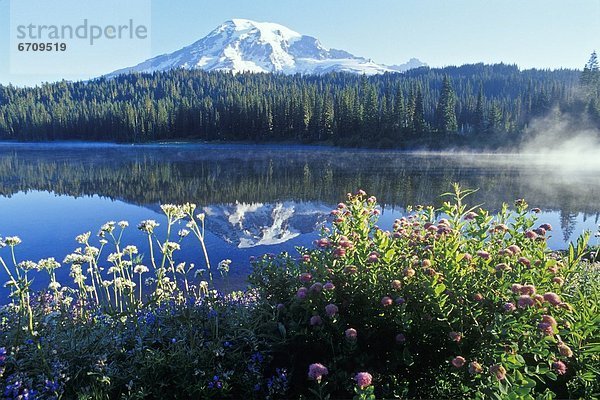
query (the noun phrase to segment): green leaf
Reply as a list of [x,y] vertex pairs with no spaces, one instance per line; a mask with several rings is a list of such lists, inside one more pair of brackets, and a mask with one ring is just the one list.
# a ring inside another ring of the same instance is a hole
[[434,289],[435,296],[438,297],[446,290],[446,288],[445,284],[441,283],[437,285],[436,285]]

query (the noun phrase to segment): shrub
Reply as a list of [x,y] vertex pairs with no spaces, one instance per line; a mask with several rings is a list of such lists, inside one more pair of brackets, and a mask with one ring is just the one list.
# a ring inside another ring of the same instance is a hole
[[549,251],[545,241],[552,227],[547,224],[536,225],[536,218],[523,200],[516,201],[514,213],[505,206],[495,218],[481,208],[466,208],[463,201],[468,193],[455,186],[454,201],[445,203],[440,210],[418,207],[407,216],[395,221],[392,231],[383,231],[376,225],[379,212],[376,199],[361,192],[351,195],[333,211],[332,230],[324,230],[314,250],[302,249],[298,260],[286,254],[256,260],[250,280],[257,289],[264,309],[275,310],[280,338],[272,343],[273,359],[286,365],[292,372],[292,391],[306,394],[306,380],[302,373],[309,364],[317,362],[328,366],[329,374],[323,381],[334,398],[349,398],[355,387],[353,379],[359,371],[371,373],[377,397],[455,398],[460,397],[478,398],[589,397],[598,392],[599,348],[598,283],[584,277],[592,267],[581,262],[586,250],[587,234],[563,256]]

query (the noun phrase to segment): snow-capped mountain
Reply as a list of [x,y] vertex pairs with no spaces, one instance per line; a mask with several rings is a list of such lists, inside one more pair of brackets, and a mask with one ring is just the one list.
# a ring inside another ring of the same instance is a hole
[[207,206],[202,210],[207,214],[206,225],[207,230],[239,248],[249,248],[262,245],[271,245],[283,243],[303,234],[312,233],[327,219],[331,207],[323,204],[286,201],[275,203],[239,203]]
[[326,48],[314,37],[303,35],[279,24],[253,21],[245,19],[233,19],[222,24],[202,39],[177,51],[152,58],[132,67],[118,70],[108,75],[109,77],[132,72],[154,72],[178,68],[229,71],[236,72],[269,72],[289,74],[320,74],[335,71],[351,72],[370,75],[388,72],[400,72],[426,64],[412,58],[407,64],[388,66],[376,63],[369,59],[355,56],[345,51]]

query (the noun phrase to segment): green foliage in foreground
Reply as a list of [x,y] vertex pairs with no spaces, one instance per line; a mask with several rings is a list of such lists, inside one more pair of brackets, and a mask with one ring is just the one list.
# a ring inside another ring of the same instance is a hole
[[[145,221],[138,227],[159,245],[144,270],[132,247],[121,245],[118,230],[127,224],[107,224],[100,230],[101,249],[91,246],[89,233],[77,238],[83,246],[67,258],[78,289],[61,288],[53,278],[50,290],[33,296],[27,290],[27,274],[38,268],[53,271],[59,264],[50,260],[33,263],[1,262],[13,276],[13,302],[0,310],[0,384],[5,398],[139,399],[144,398],[357,398],[488,398],[505,399],[594,398],[599,396],[600,349],[599,270],[588,247],[586,234],[563,255],[550,252],[545,242],[553,227],[536,223],[535,214],[522,199],[516,202],[514,213],[505,208],[495,217],[478,208],[469,209],[462,203],[466,194],[457,188],[452,200],[438,210],[420,207],[395,222],[391,232],[376,227],[379,210],[375,199],[360,191],[334,209],[331,229],[324,230],[314,249],[301,249],[298,260],[286,254],[264,256],[254,261],[249,292],[220,295],[211,288],[212,282],[195,279],[202,275],[176,263],[177,241],[155,238],[151,222]],[[164,207],[170,229],[181,223],[203,243],[203,216],[190,205]],[[136,273],[147,273],[147,289],[140,293]],[[1,240],[13,254],[19,238],[7,237]],[[112,245],[116,249],[106,257],[101,250]],[[220,263],[219,270],[226,274],[228,263]]]

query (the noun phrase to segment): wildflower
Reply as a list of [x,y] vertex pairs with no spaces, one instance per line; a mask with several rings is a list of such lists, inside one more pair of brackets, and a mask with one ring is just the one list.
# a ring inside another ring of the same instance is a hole
[[464,215],[464,220],[472,220],[476,218],[477,217],[477,213],[471,211]]
[[568,346],[563,342],[559,342],[558,345],[559,354],[562,356],[567,357],[571,357],[573,356],[573,352],[569,346]]
[[402,333],[398,333],[395,338],[396,342],[401,344],[406,342],[406,338],[404,334]]
[[302,256],[302,261],[305,262],[310,262],[311,259],[309,254],[306,254]]
[[535,232],[540,236],[544,236],[546,234],[546,230],[543,228],[540,227],[536,229],[535,229],[534,233]]
[[21,270],[27,271],[35,269],[38,269],[38,264],[32,261],[23,261],[17,264],[18,268],[23,269]]
[[374,263],[379,261],[379,253],[375,252],[371,252],[369,256],[368,257],[367,262],[370,263]]
[[320,316],[316,315],[315,315],[310,318],[310,325],[313,326],[318,326],[322,325],[322,320]]
[[404,276],[410,278],[414,276],[415,274],[415,270],[410,267],[406,267],[403,272]]
[[537,208],[533,208],[532,207],[531,212],[536,213],[536,214],[541,212],[541,209],[536,207]]
[[552,327],[556,327],[557,326],[557,322],[552,316],[548,315],[542,315],[542,322],[550,324]]
[[351,341],[355,341],[357,338],[357,333],[356,329],[352,328],[347,328],[344,333],[347,340]]
[[473,296],[473,300],[479,302],[483,301],[484,299],[483,295],[481,293],[477,293]]
[[308,273],[302,273],[300,276],[300,281],[306,283],[311,281],[312,279],[312,274]]
[[344,273],[349,275],[354,274],[358,272],[358,268],[356,266],[352,265],[349,265],[345,266],[343,271]]
[[17,236],[13,236],[9,237],[5,237],[3,241],[3,242],[6,246],[13,247],[18,245],[22,243],[21,239]]
[[556,361],[552,363],[552,367],[554,370],[558,375],[562,375],[566,374],[567,370],[567,367],[564,362],[560,361]]
[[308,374],[308,378],[315,381],[320,382],[323,376],[329,375],[328,374],[328,369],[323,365],[319,363],[314,363],[309,366]]
[[123,249],[123,253],[130,254],[130,255],[134,254],[138,254],[138,249],[136,246],[132,245],[128,245]]
[[309,290],[311,293],[315,293],[317,294],[321,293],[323,289],[323,285],[319,282],[317,282],[312,285],[311,285]]
[[526,295],[534,295],[536,292],[536,290],[534,286],[532,285],[525,285],[521,287],[520,292],[521,294]]
[[401,281],[399,280],[393,280],[391,283],[391,285],[392,289],[399,290],[401,287]]
[[498,272],[505,271],[509,271],[511,270],[510,266],[505,263],[500,263],[495,266],[495,270]]
[[432,263],[431,264],[431,260],[427,259],[425,259],[421,261],[421,266],[425,268],[430,267],[431,267]]
[[552,231],[552,227],[549,223],[545,223],[541,225],[540,224],[540,228],[544,229],[546,231]]
[[278,303],[276,307],[277,311],[280,312],[281,312],[285,310],[285,305],[281,303]]
[[482,250],[478,250],[480,251],[477,251],[476,255],[485,260],[486,260],[490,259],[490,253],[486,251]]
[[61,286],[61,284],[60,283],[56,281],[53,281],[49,283],[48,287],[49,289],[54,291],[58,290]]
[[556,277],[552,278],[552,282],[556,283],[558,286],[562,286],[565,282],[565,280],[559,276],[554,276]]
[[511,291],[515,294],[519,294],[521,292],[522,286],[522,285],[515,283],[511,285]]
[[531,230],[529,230],[525,232],[525,237],[532,240],[536,239],[538,236],[538,234]]
[[85,244],[88,242],[90,235],[91,237],[91,232],[87,232],[79,235],[75,238],[76,242],[77,242],[81,244]]
[[138,229],[149,234],[153,233],[155,228],[161,225],[154,220],[144,220],[138,225]]
[[301,287],[297,290],[296,297],[301,300],[302,300],[306,298],[308,291],[309,290],[305,287]]
[[233,262],[229,259],[225,259],[225,260],[220,261],[217,267],[217,270],[221,272],[222,274],[226,274],[229,272],[230,266],[230,264]]
[[343,257],[346,255],[346,251],[345,248],[339,247],[340,248],[336,248],[333,252],[334,257],[338,258]]
[[520,253],[521,251],[520,247],[514,244],[512,245],[511,245],[506,249],[510,250],[513,255],[516,255]]
[[516,308],[515,304],[511,302],[506,302],[503,307],[506,312],[511,312],[515,310]]
[[456,368],[460,368],[464,365],[466,361],[464,357],[460,356],[456,356],[451,362],[454,367]]
[[109,221],[100,227],[100,232],[103,233],[110,233],[114,230],[116,223],[115,221]]
[[470,374],[478,374],[483,372],[483,367],[478,362],[474,361],[473,361],[469,363],[469,365],[468,370]]
[[355,378],[354,378],[356,382],[360,389],[364,389],[366,387],[370,386],[372,382],[372,375],[367,372],[360,372],[356,374]]
[[561,302],[561,300],[559,296],[555,293],[551,292],[548,292],[543,295],[543,299],[551,304],[555,306],[558,306]]
[[525,257],[519,257],[518,260],[518,262],[527,267],[529,267],[531,263],[529,259]]
[[119,220],[118,224],[121,229],[124,229],[129,226],[129,222],[124,220],[120,221]]
[[459,332],[455,332],[453,331],[449,333],[449,336],[451,340],[458,343],[460,342],[462,338],[462,334]]
[[381,304],[385,307],[391,306],[393,304],[393,300],[388,296],[384,296],[381,300]]
[[170,254],[177,250],[180,250],[181,247],[180,246],[178,243],[174,242],[166,241],[161,247],[161,251],[166,254]]
[[136,265],[134,269],[134,273],[141,274],[145,273],[149,271],[148,267],[147,267],[143,265]]
[[327,316],[331,317],[335,316],[338,312],[339,311],[338,307],[334,304],[328,304],[325,308],[325,309]]
[[504,380],[506,377],[506,369],[500,364],[495,364],[490,367],[490,372],[495,375],[495,377],[499,380]]
[[549,336],[553,335],[554,334],[554,330],[551,324],[546,322],[541,322],[538,324],[538,328],[544,335]]
[[323,285],[323,289],[328,291],[336,289],[335,288],[335,286],[332,282],[328,282]]
[[521,295],[518,300],[517,303],[518,307],[521,308],[525,308],[529,307],[534,306],[534,300],[528,295]]

